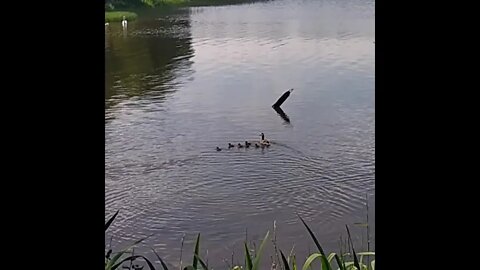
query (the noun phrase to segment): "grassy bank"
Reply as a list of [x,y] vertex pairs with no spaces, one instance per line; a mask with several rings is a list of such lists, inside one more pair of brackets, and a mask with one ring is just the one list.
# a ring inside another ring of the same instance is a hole
[[223,5],[240,4],[244,3],[255,2],[259,0],[161,0],[156,3],[157,6],[165,5],[176,6],[186,7],[205,6],[216,6]]
[[[346,249],[342,251],[342,246],[339,253],[325,253],[314,233],[300,216],[299,218],[308,232],[316,247],[317,251],[310,254],[304,259],[296,258],[293,247],[290,252],[279,249],[276,243],[276,226],[274,221],[273,232],[271,238],[268,230],[259,246],[253,245],[253,247],[248,245],[247,241],[244,242],[244,265],[234,265],[232,260],[227,269],[236,270],[261,270],[260,262],[268,259],[262,252],[269,241],[273,244],[274,253],[271,259],[272,269],[290,270],[307,269],[314,270],[318,269],[325,270],[375,270],[375,252],[356,252],[352,242],[348,226],[345,227],[348,234],[348,245],[345,245]],[[151,260],[140,254],[135,254],[132,248],[145,239],[141,239],[132,244],[130,247],[115,253],[109,248],[105,257],[105,270],[125,269],[134,270],[145,268],[137,263],[143,261],[149,269],[153,270],[158,269],[168,270],[169,269],[166,263],[153,248],[153,250],[159,265],[155,265]],[[194,250],[192,254],[187,255],[187,263],[182,264],[183,242],[182,238],[182,249],[180,253],[180,265],[179,269],[188,270],[210,270],[208,262],[200,251],[200,233],[197,236]],[[105,232],[112,223],[119,211],[110,218],[105,225]],[[170,269],[178,268],[170,266]]]
[[138,17],[136,13],[132,12],[124,11],[108,11],[106,12],[105,13],[105,22],[118,22],[122,21],[123,17],[124,16],[125,16],[127,21],[131,21],[136,19]]
[[106,6],[107,11],[105,11],[105,22],[118,22],[122,20],[124,15],[129,22],[137,18],[137,14],[133,12],[123,11],[118,11],[118,9],[136,9],[144,7],[159,8],[174,8],[187,7],[210,6],[215,6],[248,3],[260,1],[269,1],[267,0],[147,0],[140,3],[136,2],[129,4],[124,2],[121,6],[117,6],[111,3],[107,3]]

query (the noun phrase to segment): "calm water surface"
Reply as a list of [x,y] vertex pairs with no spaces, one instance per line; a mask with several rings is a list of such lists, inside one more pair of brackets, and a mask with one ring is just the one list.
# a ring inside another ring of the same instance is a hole
[[[277,219],[277,240],[281,249],[289,251],[294,243],[298,258],[313,250],[313,244],[297,217],[297,212],[310,223],[327,251],[338,251],[340,234],[345,236],[345,224],[351,224],[357,246],[366,248],[366,231],[352,224],[366,221],[365,195],[368,191],[372,242],[371,249],[375,247],[375,46],[375,1],[277,0],[243,5],[194,8],[171,11],[150,10],[140,14],[139,21],[130,22],[127,30],[122,30],[119,23],[112,23],[105,31],[106,82],[105,155],[105,193],[106,217],[120,209],[120,213],[105,240],[107,246],[113,234],[112,247],[119,249],[140,238],[151,235],[137,250],[150,255],[148,247],[155,247],[159,254],[173,265],[178,263],[182,236],[185,232],[185,260],[190,261],[195,233],[202,233],[202,251],[208,250],[209,263],[217,270],[225,267],[224,259],[230,261],[234,250],[234,261],[243,262],[242,246],[247,229],[249,241],[256,241],[273,228],[273,221]],[[261,131],[274,143],[267,149],[227,149],[217,152],[214,147],[251,140],[258,140]],[[296,89],[283,106],[284,118],[270,107],[289,87]],[[270,263],[270,257],[268,253],[263,262]]]

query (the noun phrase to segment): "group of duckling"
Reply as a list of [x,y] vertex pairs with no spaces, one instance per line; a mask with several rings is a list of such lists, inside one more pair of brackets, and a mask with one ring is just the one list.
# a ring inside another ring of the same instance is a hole
[[[261,141],[257,143],[254,144],[254,147],[257,148],[263,148],[271,146],[269,141],[265,139],[264,133],[261,133],[260,135],[261,137]],[[237,143],[239,144],[235,145],[230,143],[228,143],[228,149],[236,147],[240,149],[241,148],[249,148],[252,144],[251,142],[245,141],[245,144]],[[217,146],[216,149],[217,151],[221,151],[223,149]]]

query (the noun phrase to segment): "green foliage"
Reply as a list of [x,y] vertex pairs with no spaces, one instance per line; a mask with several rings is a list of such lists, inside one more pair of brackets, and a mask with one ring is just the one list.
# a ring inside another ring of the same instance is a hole
[[[327,256],[313,232],[303,219],[299,217],[302,223],[303,223],[315,244],[319,252],[310,254],[303,264],[302,270],[311,270],[316,269],[323,270],[331,269],[344,270],[375,270],[375,260],[371,260],[370,265],[363,263],[363,258],[369,256],[375,256],[375,252],[362,252],[356,253],[350,235],[348,227],[346,227],[348,235],[348,239],[351,245],[353,256],[348,253],[338,255],[335,253],[331,253]],[[122,264],[126,262],[134,262],[141,260],[145,262],[149,269],[156,270],[155,265],[147,258],[141,255],[135,255],[130,250],[145,239],[141,239],[132,244],[131,246],[116,253],[114,257],[110,259],[111,250],[107,251],[105,263],[105,270],[112,270],[121,269]],[[231,266],[231,270],[260,270],[260,262],[265,246],[269,239],[269,233],[268,230],[259,247],[253,259],[246,241],[244,244],[245,254],[245,266]],[[200,234],[198,234],[196,240],[193,255],[192,264],[184,267],[183,270],[209,270],[208,266],[200,256]],[[280,249],[281,261],[285,270],[297,270],[295,254],[288,255],[288,260]],[[152,249],[159,261],[161,266],[158,266],[158,269],[168,270],[167,265],[156,252]],[[118,210],[105,224],[105,231],[109,228],[118,214]],[[313,264],[316,260],[320,262],[320,267],[316,268]],[[334,267],[333,258],[338,267]],[[351,260],[345,260],[348,256]]]
[[105,4],[105,9],[110,10],[130,8],[146,7],[169,6],[205,6],[220,5],[237,4],[249,2],[253,2],[256,0],[107,0]]
[[112,11],[110,12],[105,12],[105,22],[118,22],[123,20],[123,17],[124,15],[127,21],[132,21],[136,19],[137,18],[137,14],[133,12],[119,11]]

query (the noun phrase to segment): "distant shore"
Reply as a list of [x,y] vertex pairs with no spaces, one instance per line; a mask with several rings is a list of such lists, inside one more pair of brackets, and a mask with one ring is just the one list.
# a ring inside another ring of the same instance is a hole
[[140,6],[137,4],[129,6],[130,5],[125,5],[117,7],[107,1],[105,15],[105,22],[117,22],[122,21],[124,15],[128,21],[136,20],[138,16],[137,13],[130,11],[125,10],[134,10],[143,6],[155,8],[165,8],[205,6],[215,6],[237,4],[253,2],[257,2],[254,0],[155,0],[151,1],[143,1],[144,4]]

